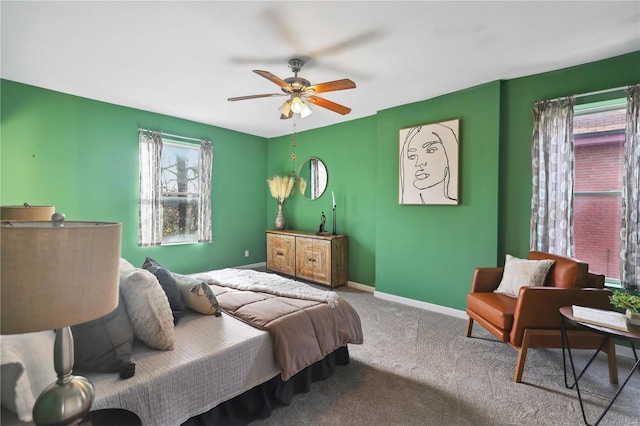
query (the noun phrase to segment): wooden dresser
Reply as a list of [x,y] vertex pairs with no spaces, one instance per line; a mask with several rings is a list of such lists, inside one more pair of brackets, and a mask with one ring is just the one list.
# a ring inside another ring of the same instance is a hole
[[334,287],[346,284],[348,279],[348,238],[344,235],[317,235],[311,232],[307,232],[286,230],[282,231],[270,230],[266,232],[267,258],[267,270]]

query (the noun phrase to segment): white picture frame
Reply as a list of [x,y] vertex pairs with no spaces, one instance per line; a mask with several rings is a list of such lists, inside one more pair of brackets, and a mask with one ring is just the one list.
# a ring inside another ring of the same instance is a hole
[[460,118],[441,122],[421,125],[400,129],[399,134],[399,205],[459,205],[459,140]]

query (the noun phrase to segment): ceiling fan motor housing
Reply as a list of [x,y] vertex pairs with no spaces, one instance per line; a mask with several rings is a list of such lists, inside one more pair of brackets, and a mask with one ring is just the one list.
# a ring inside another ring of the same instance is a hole
[[304,61],[300,59],[296,58],[293,58],[288,61],[289,66],[291,70],[295,74],[297,74],[301,69],[304,64]]
[[[298,77],[290,77],[283,80],[290,85],[294,89],[293,92],[304,92],[305,88],[311,85],[309,81],[305,79]],[[284,93],[290,94],[292,92],[287,88],[281,88]]]

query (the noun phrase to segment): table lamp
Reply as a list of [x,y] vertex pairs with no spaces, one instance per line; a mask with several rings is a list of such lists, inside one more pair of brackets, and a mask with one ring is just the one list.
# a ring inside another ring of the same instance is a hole
[[38,398],[33,409],[33,420],[38,425],[66,425],[79,423],[89,411],[94,397],[93,385],[84,377],[72,375],[74,360],[74,347],[70,326],[99,318],[113,311],[118,305],[119,266],[121,235],[121,224],[117,223],[64,221],[64,215],[55,213],[51,221],[4,221],[0,223],[0,287],[1,295],[0,332],[5,335],[56,329],[56,336],[54,346],[54,365],[58,378],[56,382],[48,386]]
[[0,219],[3,220],[37,221],[50,221],[52,216],[55,212],[55,206],[33,206],[26,202],[22,205],[9,205],[0,207]]

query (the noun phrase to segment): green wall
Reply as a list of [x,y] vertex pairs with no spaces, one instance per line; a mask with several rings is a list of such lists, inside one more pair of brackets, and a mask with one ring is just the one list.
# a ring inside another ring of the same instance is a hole
[[[267,168],[269,176],[289,174],[293,167],[296,171],[308,157],[318,157],[326,164],[328,175],[328,182],[326,192],[318,200],[309,200],[296,193],[287,200],[284,207],[287,224],[287,228],[308,231],[317,231],[320,223],[322,211],[327,217],[326,225],[327,231],[332,232],[332,190],[336,199],[336,227],[338,233],[347,235],[349,239],[349,281],[373,285],[375,278],[376,255],[375,251],[376,179],[376,117],[368,117],[327,127],[297,133],[295,152],[297,159],[294,165],[290,156],[294,151],[292,135],[270,139],[268,143],[268,163]],[[269,195],[265,181],[264,185],[267,201],[266,229],[273,229],[277,207],[276,200]],[[304,122],[296,123],[298,130],[303,126]]]
[[[537,100],[601,90],[640,82],[640,51],[630,54],[562,70],[515,79],[493,82],[425,101],[381,111],[372,117],[299,133],[296,138],[298,163],[311,155],[324,159],[329,171],[328,193],[315,202],[295,196],[285,204],[289,229],[317,230],[321,211],[330,212],[330,190],[335,190],[338,206],[338,231],[348,235],[350,242],[349,280],[375,287],[375,291],[464,310],[473,268],[503,264],[506,253],[524,257],[529,249],[529,235],[531,164],[532,105]],[[409,126],[452,119],[461,118],[460,153],[460,206],[402,206],[398,204],[398,130]],[[291,169],[291,136],[268,140],[268,175],[289,173]],[[276,211],[276,202],[267,195],[267,227],[272,229]]]
[[[1,79],[0,201],[2,205],[29,203],[33,204],[55,205],[58,212],[66,213],[67,220],[94,220],[122,222],[122,255],[135,265],[141,265],[146,256],[151,256],[177,272],[194,272],[229,266],[261,262],[265,260],[264,219],[266,213],[265,186],[267,145],[266,139],[198,123],[54,92]],[[139,170],[138,163],[138,127],[162,130],[169,133],[212,140],[214,154],[212,178],[212,215],[213,243],[142,248],[137,247]],[[244,250],[250,250],[250,258],[244,258]]]
[[[289,136],[268,140],[268,174],[288,174],[310,156],[321,158],[327,166],[329,178],[327,191],[319,200],[310,201],[296,194],[284,203],[288,229],[317,231],[322,211],[327,215],[327,229],[331,230],[331,191],[335,192],[337,207],[337,230],[349,236],[349,281],[376,286],[377,291],[462,309],[461,301],[468,292],[471,272],[477,264],[495,265],[497,252],[499,107],[500,83],[496,82],[431,100],[382,111],[375,116],[327,127],[297,133],[295,151],[298,161],[292,166],[293,138]],[[402,206],[398,204],[398,133],[401,128],[451,119],[461,118],[460,173],[460,206]],[[267,228],[273,228],[277,202],[268,195]],[[448,292],[440,291],[447,286]]]
[[[532,104],[537,100],[601,90],[640,82],[640,52],[566,69],[510,80],[492,82],[443,96],[378,112],[373,116],[304,132],[304,121],[299,121],[295,151],[290,136],[266,139],[180,119],[85,99],[7,81],[1,80],[0,204],[53,204],[71,220],[103,220],[123,223],[123,256],[139,265],[148,254],[178,272],[191,272],[265,261],[265,229],[273,229],[277,208],[265,182],[268,176],[288,174],[310,156],[320,157],[328,167],[328,190],[318,200],[310,201],[295,193],[285,204],[288,228],[311,231],[317,230],[323,210],[327,217],[327,229],[331,230],[331,190],[337,198],[337,232],[349,235],[349,281],[377,287],[375,291],[463,310],[474,267],[502,264],[506,253],[525,257],[528,250],[531,167]],[[212,181],[214,243],[138,249],[137,243],[138,181],[138,127],[161,129],[166,132],[211,139],[215,148]],[[411,126],[460,118],[460,206],[406,206],[398,204],[398,130]],[[244,259],[244,250],[250,250],[251,256]],[[291,155],[294,150],[298,161],[292,162]]]
[[[495,265],[497,251],[499,130],[500,82],[488,84],[429,100],[383,111],[378,114],[377,139],[376,262],[376,291],[464,310],[473,268],[480,265]],[[398,200],[398,131],[416,125],[450,120],[460,118],[459,174],[459,206],[425,205],[399,205]]]

